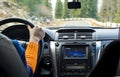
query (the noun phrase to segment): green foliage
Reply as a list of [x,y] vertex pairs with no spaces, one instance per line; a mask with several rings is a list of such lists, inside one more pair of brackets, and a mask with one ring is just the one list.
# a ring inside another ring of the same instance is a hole
[[80,17],[89,18],[96,18],[97,16],[97,0],[81,0],[81,12]]
[[37,13],[38,12],[40,13],[37,15],[43,16],[45,18],[51,19],[52,17],[52,8],[50,0],[42,0],[42,4],[39,5],[37,9]]
[[63,6],[63,2],[62,4],[61,0],[57,0],[55,10],[55,18],[62,18],[63,14],[62,16]]
[[65,0],[63,7],[62,17],[65,18],[70,18],[70,11],[67,6],[67,4],[68,0]]
[[116,6],[116,10],[114,14],[113,22],[120,23],[120,0],[117,0],[116,3],[117,3]]
[[52,17],[52,9],[50,0],[14,0],[14,1],[24,8],[26,8],[28,11],[30,16],[35,16],[39,18],[42,17],[50,17],[48,18]]
[[80,18],[81,10],[79,9],[72,9],[71,8],[70,13],[71,18]]
[[104,0],[102,6],[100,13],[100,16],[103,21],[109,21],[110,20],[111,12],[111,5],[108,5],[108,2],[110,2],[110,0]]
[[[81,9],[76,9],[70,10],[67,8],[67,4],[68,0],[65,0],[63,5],[62,1],[61,3],[61,0],[57,0],[55,10],[55,17],[58,18],[68,18],[72,17],[72,18],[76,17],[74,18],[78,17],[82,17],[89,18],[87,17],[96,18],[97,16],[97,0],[80,0],[82,5]],[[20,4],[20,5],[25,6],[27,5],[29,12],[30,10],[30,15],[45,16],[43,17],[50,15],[52,15],[51,10],[52,10],[51,3],[50,4],[49,0],[14,0]],[[43,8],[45,9],[42,9]]]
[[[102,21],[107,21],[120,23],[120,0],[103,0],[103,4],[101,9],[100,14],[99,14]],[[109,1],[109,5],[108,3]]]
[[37,10],[36,5],[40,4],[40,0],[15,0],[15,2],[16,2],[22,6],[22,7],[26,7],[28,10],[30,14],[30,15],[34,15],[34,14],[36,11]]
[[[81,4],[81,9],[69,9],[67,8],[67,4],[68,0],[65,0],[64,2],[64,6],[63,6],[62,5],[62,4],[61,0],[58,0],[57,3],[55,11],[55,14],[56,18],[77,18],[81,17],[88,18],[97,18],[97,0],[80,0]],[[62,15],[61,16],[61,11],[62,11]],[[63,7],[63,8],[63,9],[61,8]]]
[[43,0],[43,5],[47,6],[47,7],[51,8],[51,2],[50,4],[49,0]]

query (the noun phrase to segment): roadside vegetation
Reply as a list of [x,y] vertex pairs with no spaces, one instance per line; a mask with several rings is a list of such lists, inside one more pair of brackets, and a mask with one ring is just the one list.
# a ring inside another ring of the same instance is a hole
[[[4,17],[7,17],[7,14],[8,16],[10,12],[11,14],[11,18],[13,13],[14,17],[15,17],[15,15],[25,18],[28,18],[34,21],[40,21],[40,23],[45,23],[49,24],[50,21],[54,21],[54,19],[63,19],[86,18],[92,18],[99,21],[104,22],[111,22],[120,23],[120,0],[102,0],[102,5],[100,10],[98,13],[98,0],[80,0],[81,4],[81,9],[69,9],[67,8],[67,4],[68,0],[64,0],[64,2],[60,0],[57,0],[56,3],[55,9],[52,8],[52,5],[51,0],[1,0],[0,2],[4,1],[2,2],[6,3],[4,2],[11,2],[7,4],[9,5],[11,3],[15,3],[10,6],[12,7],[8,6],[2,7],[3,4],[0,4],[1,5],[0,8],[0,13],[2,10],[2,14],[3,12],[5,16]],[[13,9],[11,11],[7,12],[6,11],[8,11],[5,8]],[[19,8],[14,8],[14,6],[17,7]],[[19,10],[22,9],[22,11]],[[6,13],[6,15],[5,15],[5,11]],[[55,12],[52,11],[54,10]],[[109,5],[108,3],[109,1]],[[2,15],[1,13],[0,14]]]

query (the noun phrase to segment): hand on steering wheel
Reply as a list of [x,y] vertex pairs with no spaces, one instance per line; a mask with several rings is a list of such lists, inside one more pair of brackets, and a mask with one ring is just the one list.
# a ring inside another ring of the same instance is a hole
[[41,27],[37,26],[36,26],[33,28],[32,29],[29,25],[28,27],[30,35],[30,40],[28,41],[33,42],[35,42],[37,45],[41,39],[42,40],[45,36],[45,33],[42,29]]
[[[0,26],[8,23],[12,23],[12,22],[18,22],[18,23],[22,23],[30,27],[28,27],[29,28],[29,32],[30,32],[30,41],[32,41],[32,42],[37,42],[38,44],[41,44],[40,47],[41,52],[39,52],[40,54],[38,55],[38,57],[40,59],[42,55],[43,47],[44,47],[43,45],[44,45],[43,43],[44,43],[43,37],[44,38],[45,34],[44,31],[42,29],[36,26],[34,26],[34,24],[32,24],[32,23],[24,19],[21,19],[21,18],[8,18],[0,21]],[[3,33],[4,34],[5,31],[6,33],[11,33],[7,30],[7,32],[6,32],[6,30],[3,30],[1,33]],[[16,72],[13,72],[11,71],[11,73],[16,73],[16,75],[19,75],[19,72],[17,72],[17,73]],[[24,76],[24,73],[22,74],[23,75],[23,77],[27,77],[27,76]],[[9,76],[14,77],[13,75],[11,74]],[[34,32],[35,34],[32,35],[32,32]],[[41,40],[41,43],[38,42]],[[15,30],[12,28],[12,30]],[[19,67],[16,67],[16,68],[19,68]],[[6,56],[5,54],[4,56]],[[39,63],[40,61],[38,61]],[[21,64],[19,65],[20,66]],[[9,71],[9,70],[6,70]],[[21,69],[23,69],[21,68]],[[10,37],[9,37],[10,38]],[[17,37],[16,37],[17,38]],[[21,37],[20,37],[21,38]],[[37,41],[36,41],[37,40]],[[41,43],[42,43],[42,44]]]

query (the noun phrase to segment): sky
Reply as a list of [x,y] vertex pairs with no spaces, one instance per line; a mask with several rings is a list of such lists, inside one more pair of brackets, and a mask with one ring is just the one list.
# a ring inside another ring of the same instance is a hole
[[98,0],[98,12],[99,14],[102,4],[102,0]]

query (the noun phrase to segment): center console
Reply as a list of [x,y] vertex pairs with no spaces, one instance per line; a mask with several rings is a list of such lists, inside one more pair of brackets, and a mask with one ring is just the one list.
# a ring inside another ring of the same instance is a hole
[[85,77],[91,70],[94,64],[94,61],[96,60],[93,60],[95,56],[96,55],[93,55],[96,49],[96,46],[92,43],[94,42],[79,42],[81,41],[77,42],[72,41],[70,42],[71,41],[67,42],[59,41],[60,42],[56,41],[58,42],[53,41],[52,43],[52,40],[50,44],[51,48],[51,52],[54,70],[53,69],[54,73],[54,76],[57,77]]
[[95,51],[99,51],[96,49],[100,48],[101,45],[100,44],[98,41],[94,41],[94,38],[96,37],[93,36],[95,32],[93,29],[87,28],[83,29],[85,28],[79,29],[77,28],[73,29],[70,28],[66,29],[61,29],[57,31],[55,37],[56,35],[56,40],[54,41],[50,41],[50,46],[52,59],[53,63],[52,61],[54,77],[83,77],[87,76],[95,64],[96,62],[97,52]]

